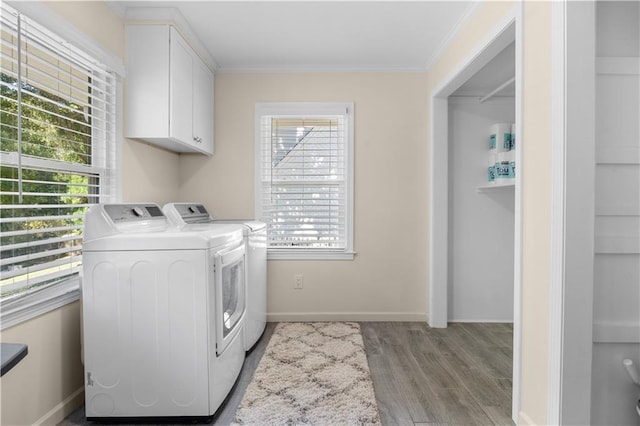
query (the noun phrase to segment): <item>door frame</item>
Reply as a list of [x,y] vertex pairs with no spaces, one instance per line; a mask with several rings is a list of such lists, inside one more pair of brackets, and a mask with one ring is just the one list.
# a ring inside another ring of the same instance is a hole
[[596,77],[595,26],[595,2],[580,2],[560,1],[552,4],[552,93],[551,106],[552,116],[551,159],[552,181],[551,244],[551,265],[549,289],[549,354],[547,412],[547,424],[590,424],[590,410],[584,408],[591,406],[591,368],[593,343],[594,236],[595,206],[595,81]]
[[[515,40],[516,54],[516,132],[519,146],[523,147],[522,123],[523,28],[522,21],[524,2],[520,2],[501,19],[475,47],[443,80],[435,89],[431,96],[431,104],[430,187],[429,288],[429,309],[428,322],[431,327],[446,327],[448,319],[448,240],[449,235],[448,178],[448,97],[507,46]],[[521,274],[522,256],[522,149],[518,149],[516,154],[518,167],[520,171],[516,176],[515,201],[514,264],[514,320],[512,418],[517,425],[520,401],[521,343],[521,294],[522,278]]]

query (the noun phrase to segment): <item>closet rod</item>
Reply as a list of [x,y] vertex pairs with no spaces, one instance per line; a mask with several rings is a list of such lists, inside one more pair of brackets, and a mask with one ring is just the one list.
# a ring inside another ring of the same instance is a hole
[[488,94],[481,98],[479,102],[482,103],[489,99],[511,84],[515,82],[515,77],[513,77],[492,91]]

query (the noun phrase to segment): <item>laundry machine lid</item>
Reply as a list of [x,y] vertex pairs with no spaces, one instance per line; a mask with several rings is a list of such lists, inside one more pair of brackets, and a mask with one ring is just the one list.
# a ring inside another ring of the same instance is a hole
[[214,227],[210,226],[188,229],[171,226],[159,207],[152,203],[143,203],[139,204],[101,204],[92,206],[85,215],[85,226],[83,246],[83,251],[101,251],[116,250],[120,251],[135,250],[173,250],[206,249],[217,247],[242,239],[242,227],[238,225],[221,225]]
[[163,206],[163,212],[167,217],[170,222],[177,226],[185,224],[227,224],[231,223],[236,224],[240,224],[245,226],[245,231],[252,232],[260,231],[266,227],[266,223],[252,219],[214,219],[209,213],[205,207],[200,203],[192,202],[194,203],[168,203]]
[[230,225],[220,227],[214,230],[186,231],[173,227],[164,231],[154,232],[127,232],[111,235],[85,242],[83,246],[83,251],[135,251],[174,250],[205,250],[241,242],[243,236],[241,227]]
[[213,223],[222,224],[239,224],[244,225],[249,232],[254,232],[259,231],[265,228],[266,224],[265,222],[249,219],[229,219],[231,220],[223,219],[218,220],[214,220]]

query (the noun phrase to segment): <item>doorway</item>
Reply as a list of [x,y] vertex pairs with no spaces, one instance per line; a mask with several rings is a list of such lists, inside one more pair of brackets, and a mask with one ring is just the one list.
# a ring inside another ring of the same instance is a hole
[[[434,327],[446,327],[449,320],[450,246],[450,227],[451,215],[449,197],[449,159],[450,123],[449,98],[470,79],[510,45],[514,45],[515,57],[514,95],[515,101],[515,133],[520,135],[522,88],[521,84],[522,66],[522,14],[521,5],[514,8],[512,13],[496,26],[484,42],[479,43],[477,49],[470,54],[463,63],[434,90],[431,100],[431,124],[432,122],[430,169],[431,173],[430,210],[430,247],[429,326]],[[520,340],[521,238],[521,174],[516,173],[513,191],[513,285],[513,338],[512,417],[516,422],[519,409],[520,368],[521,352]],[[515,161],[517,165],[521,164],[521,150],[517,150]]]

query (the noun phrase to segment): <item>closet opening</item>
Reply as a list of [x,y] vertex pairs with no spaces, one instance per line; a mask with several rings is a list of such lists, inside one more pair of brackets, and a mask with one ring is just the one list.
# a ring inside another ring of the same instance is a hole
[[[433,327],[447,327],[449,322],[486,323],[489,330],[494,326],[513,334],[513,346],[505,350],[505,361],[512,363],[511,398],[512,418],[516,420],[519,409],[520,325],[521,188],[519,136],[522,61],[520,9],[516,7],[512,15],[499,25],[435,91],[431,100],[431,169],[429,325]],[[510,144],[514,134],[514,145]]]

